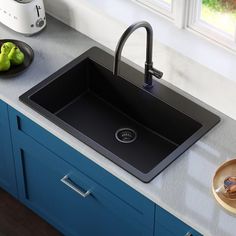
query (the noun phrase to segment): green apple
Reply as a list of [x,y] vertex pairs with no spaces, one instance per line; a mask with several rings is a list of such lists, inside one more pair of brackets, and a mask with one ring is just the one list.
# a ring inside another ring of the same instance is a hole
[[1,51],[2,53],[9,54],[12,48],[17,46],[13,43],[11,42],[8,42],[4,43],[1,47]]
[[0,56],[0,71],[6,71],[10,69],[11,64],[7,54],[5,53],[1,53]]
[[13,47],[8,55],[8,59],[10,60],[11,64],[15,65],[19,65],[23,63],[24,62],[24,58],[25,58],[23,51],[22,53],[21,50],[17,47]]

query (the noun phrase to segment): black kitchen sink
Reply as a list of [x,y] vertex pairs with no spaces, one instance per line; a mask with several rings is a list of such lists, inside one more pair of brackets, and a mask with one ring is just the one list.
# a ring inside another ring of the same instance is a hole
[[21,96],[20,100],[65,130],[97,151],[144,182],[148,182],[152,179],[220,121],[219,117],[158,82],[154,81],[154,87],[149,91],[143,88],[143,74],[127,64],[121,62],[121,76],[114,76],[112,70],[113,56],[98,48],[94,47],[89,50],[79,57]]

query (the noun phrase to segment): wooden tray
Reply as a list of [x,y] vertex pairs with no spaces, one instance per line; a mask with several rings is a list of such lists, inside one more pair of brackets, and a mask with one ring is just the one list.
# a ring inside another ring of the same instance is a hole
[[218,189],[224,184],[224,179],[229,176],[236,176],[236,159],[233,159],[224,163],[217,169],[215,174],[213,178],[212,185],[212,189],[214,196],[219,204],[227,210],[231,212],[232,213],[236,214],[236,199],[231,199],[227,198],[222,192],[215,191]]

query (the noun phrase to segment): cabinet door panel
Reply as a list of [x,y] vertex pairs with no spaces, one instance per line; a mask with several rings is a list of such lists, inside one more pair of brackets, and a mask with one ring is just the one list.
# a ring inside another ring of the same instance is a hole
[[[92,180],[64,161],[57,157],[57,156],[28,137],[19,141],[15,150],[17,167],[17,175],[19,179],[19,187],[20,199],[28,206],[37,212],[67,235],[92,236],[96,235],[109,236],[127,236],[133,235],[148,236],[153,234],[152,229],[147,228],[138,221],[140,213],[134,208],[128,205]],[[86,193],[88,190],[92,192],[86,196],[82,196],[79,192]],[[63,176],[65,181],[73,186],[70,186],[62,182]]]
[[15,196],[17,195],[16,186],[15,173],[14,162],[12,153],[12,149],[10,133],[8,114],[7,105],[1,101],[0,102],[0,187],[1,187],[10,193]]

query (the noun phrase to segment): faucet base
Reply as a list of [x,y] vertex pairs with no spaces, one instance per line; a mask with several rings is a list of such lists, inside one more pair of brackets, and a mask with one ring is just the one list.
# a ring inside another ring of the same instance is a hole
[[144,83],[143,88],[147,90],[151,90],[153,87],[152,83],[151,85],[147,84],[145,84]]

